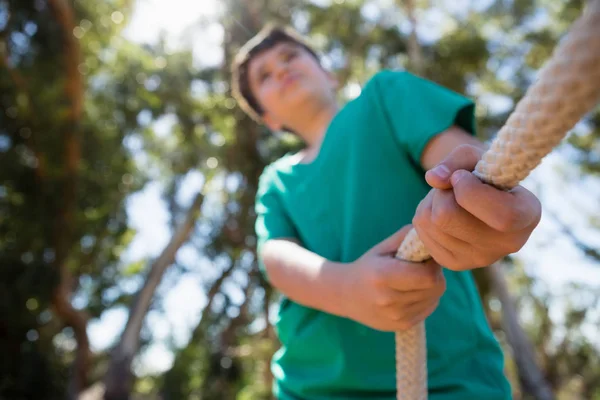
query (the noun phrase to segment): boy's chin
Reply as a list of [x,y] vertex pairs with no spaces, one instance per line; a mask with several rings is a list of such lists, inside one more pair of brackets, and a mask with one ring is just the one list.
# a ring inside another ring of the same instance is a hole
[[317,88],[314,88],[317,90],[311,90],[311,88],[305,88],[296,91],[293,95],[287,96],[282,103],[287,109],[291,109],[297,112],[304,108],[311,109],[315,103],[319,104],[323,103],[325,99],[329,97],[327,93],[325,93]]

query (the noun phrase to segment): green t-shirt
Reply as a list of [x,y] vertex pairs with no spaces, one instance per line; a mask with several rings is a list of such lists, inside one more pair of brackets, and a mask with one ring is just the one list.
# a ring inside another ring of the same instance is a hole
[[[474,134],[474,105],[470,100],[435,84],[406,72],[381,71],[367,83],[359,96],[345,105],[336,115],[329,126],[316,159],[308,164],[293,164],[289,155],[268,166],[261,176],[256,207],[257,217],[256,228],[259,248],[268,238],[295,237],[309,250],[335,262],[353,262],[372,247],[411,221],[418,204],[430,190],[419,162],[424,147],[432,137],[455,123]],[[395,400],[395,333],[375,330],[350,320],[322,312],[283,298],[276,320],[276,330],[282,345],[273,358],[274,392],[280,400],[360,399]],[[488,325],[471,273],[445,270],[447,289],[437,309],[426,321],[429,400],[510,399],[510,387],[503,373],[503,354]]]

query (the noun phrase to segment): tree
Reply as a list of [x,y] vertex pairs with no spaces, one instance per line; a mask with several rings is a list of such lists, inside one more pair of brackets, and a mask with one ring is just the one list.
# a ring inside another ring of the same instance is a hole
[[170,242],[160,255],[151,266],[144,285],[137,295],[135,301],[131,304],[128,321],[120,340],[113,352],[108,370],[106,374],[106,399],[120,399],[127,398],[132,388],[132,379],[131,362],[138,351],[143,320],[149,308],[155,289],[159,284],[165,270],[174,262],[175,256],[180,247],[187,241],[194,227],[203,199],[203,195],[197,194],[181,226],[177,229]]
[[[91,304],[85,311],[73,305],[73,296],[84,277],[109,276],[110,264],[119,259],[118,247],[127,241],[128,234],[123,202],[127,193],[138,186],[142,177],[133,170],[129,155],[122,144],[123,135],[135,126],[132,119],[121,120],[120,125],[108,126],[105,121],[113,119],[110,103],[103,100],[108,91],[98,92],[94,85],[106,72],[107,65],[98,56],[109,46],[111,38],[118,34],[128,6],[127,0],[101,5],[56,0],[31,2],[1,1],[0,67],[2,144],[2,197],[0,205],[4,218],[0,243],[5,300],[1,304],[3,317],[1,343],[6,362],[2,367],[0,391],[11,399],[24,396],[50,398],[61,397],[66,390],[73,399],[89,383],[92,361],[86,329],[87,321],[100,311]],[[65,370],[72,362],[70,375]],[[112,20],[103,16],[112,14]]]

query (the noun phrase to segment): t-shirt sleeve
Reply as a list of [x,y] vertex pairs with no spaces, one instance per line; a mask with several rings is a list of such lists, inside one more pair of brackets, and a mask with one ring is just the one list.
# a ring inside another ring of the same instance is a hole
[[433,82],[404,71],[384,71],[379,74],[376,81],[376,86],[383,111],[394,137],[401,147],[406,150],[415,163],[420,164],[422,152],[429,141],[436,135],[455,124],[475,136],[475,106],[473,101],[462,95]]
[[[256,218],[255,227],[257,242],[257,254],[260,254],[262,248],[266,241],[277,238],[297,238],[297,234],[293,224],[282,204],[280,195],[279,195],[271,167],[267,167],[260,176],[255,205]],[[258,256],[258,266],[264,277],[268,279],[262,259]]]

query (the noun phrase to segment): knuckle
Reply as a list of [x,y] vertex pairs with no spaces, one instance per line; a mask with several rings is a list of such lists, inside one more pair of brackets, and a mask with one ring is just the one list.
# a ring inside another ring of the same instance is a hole
[[428,272],[423,276],[423,281],[425,285],[429,288],[434,288],[439,282],[439,273],[432,269],[430,269],[426,271]]
[[481,154],[481,150],[474,146],[469,144],[461,144],[461,145],[457,147],[457,151],[460,155],[464,157],[468,157],[470,159],[476,159],[480,158]]
[[382,288],[384,287],[386,283],[384,278],[381,275],[373,274],[370,280],[371,284],[371,286],[377,290],[378,288]]
[[534,222],[536,226],[541,221],[542,213],[542,205],[540,200],[532,194],[533,197],[532,202],[532,209],[535,216]]
[[507,243],[506,249],[506,253],[509,254],[515,253],[521,250],[524,245],[526,241],[526,237],[525,240],[524,240],[520,238],[515,238],[511,240]]
[[426,196],[423,200],[421,200],[416,209],[413,218],[413,227],[426,227],[431,217],[432,200],[435,190],[431,190]]
[[450,257],[443,261],[442,263],[446,268],[455,272],[464,270],[464,265],[457,260],[457,259],[453,257]]
[[375,305],[382,308],[388,307],[393,305],[395,303],[394,302],[391,296],[387,295],[379,295],[375,300]]
[[430,213],[428,211],[428,207],[424,206],[423,201],[417,208],[412,220],[412,223],[415,228],[422,228],[426,226],[428,221],[430,217]]
[[474,266],[480,268],[480,267],[484,267],[489,265],[493,262],[496,257],[492,256],[491,254],[487,254],[482,252],[477,252],[474,256],[473,258],[474,262]]
[[382,287],[386,284],[387,268],[385,265],[378,265],[371,269],[368,278],[372,286],[378,287]]
[[[439,292],[440,297],[446,292],[447,286],[446,280],[443,275],[444,274],[441,274],[441,278],[438,281],[437,285]],[[439,303],[439,300],[438,301]]]
[[420,210],[418,208],[417,210],[413,217],[412,222],[413,226],[418,229],[419,228],[423,227],[423,226],[425,222],[425,218],[422,212],[418,211]]
[[440,229],[444,230],[450,226],[456,211],[456,207],[452,202],[445,199],[435,206],[431,217],[433,225]]
[[522,221],[522,217],[520,212],[514,207],[510,207],[503,213],[498,213],[499,217],[496,223],[495,229],[503,233],[507,233],[512,231],[516,229]]
[[[469,184],[459,184],[453,187],[453,191],[455,200],[458,205],[463,206],[468,206],[470,200],[474,197],[478,196],[478,194],[474,193],[475,188]],[[459,181],[464,183],[464,180]]]
[[482,257],[478,257],[473,263],[473,268],[481,268],[486,266],[490,263],[486,259]]
[[428,317],[435,312],[439,304],[439,301],[435,301],[437,302],[432,302],[425,312],[424,313],[423,318],[427,318]]
[[387,312],[386,318],[389,323],[395,326],[401,325],[405,323],[406,319],[402,311],[398,310],[391,310]]
[[398,323],[400,323],[404,321],[404,316],[402,312],[400,311],[392,311],[390,314],[390,318],[393,322]]
[[401,321],[397,321],[395,325],[396,325],[397,329],[401,331],[405,331],[408,330],[414,326],[414,324],[412,321],[408,320],[399,320]]

